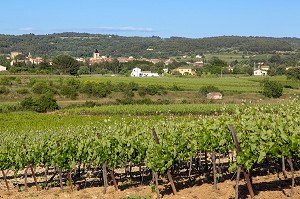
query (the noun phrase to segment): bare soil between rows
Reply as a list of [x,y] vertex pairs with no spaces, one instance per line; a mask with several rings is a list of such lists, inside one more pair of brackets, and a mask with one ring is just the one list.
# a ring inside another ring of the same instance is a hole
[[[117,192],[111,184],[107,189],[106,195],[103,192],[103,187],[99,184],[95,184],[91,187],[87,187],[83,188],[76,184],[73,192],[69,186],[65,185],[63,193],[59,186],[51,187],[47,190],[37,191],[32,180],[28,177],[29,187],[27,192],[21,187],[20,191],[13,183],[15,179],[9,179],[9,183],[11,190],[7,192],[2,175],[0,181],[0,199],[24,199],[28,198],[45,199],[116,199],[147,199],[151,198],[156,199],[158,195],[152,189],[152,185],[140,185],[139,183],[129,182],[131,183],[118,182],[119,189]],[[235,177],[232,173],[232,179],[226,179],[223,181],[218,183],[218,189],[213,191],[213,185],[210,177],[201,176],[191,180],[180,178],[174,178],[176,187],[178,191],[176,195],[173,195],[171,187],[167,180],[163,177],[160,178],[159,189],[162,198],[167,199],[230,199],[235,197]],[[290,172],[285,180],[281,172],[279,176],[276,174],[272,174],[261,176],[257,176],[253,177],[253,187],[255,194],[255,199],[274,199],[289,198],[291,185],[291,176]],[[239,183],[239,198],[250,198],[245,181],[242,178]],[[300,198],[300,188],[299,184],[300,180],[300,171],[295,171],[295,185],[296,183],[294,199]],[[18,179],[19,183],[24,179]]]

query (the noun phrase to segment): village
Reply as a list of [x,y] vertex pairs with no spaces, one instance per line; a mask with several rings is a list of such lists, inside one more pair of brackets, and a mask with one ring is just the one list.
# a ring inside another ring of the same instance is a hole
[[[131,69],[130,76],[133,77],[157,77],[162,76],[168,74],[174,75],[189,76],[196,76],[198,71],[203,71],[203,67],[204,67],[210,64],[209,62],[204,62],[203,56],[199,55],[196,55],[194,61],[185,61],[183,66],[176,67],[172,66],[168,67],[179,60],[171,59],[173,58],[165,59],[156,59],[136,58],[132,57],[134,56],[112,58],[112,57],[101,55],[97,48],[96,48],[91,57],[82,58],[73,58],[83,65],[92,66],[97,64],[106,63],[111,63],[116,60],[119,64],[135,61],[143,61],[151,63],[154,65],[158,64],[162,64],[164,66],[159,72],[155,71],[143,70],[137,66]],[[46,61],[41,57],[33,57],[29,51],[27,57],[21,52],[12,52],[6,58],[9,62],[11,67],[16,66],[26,66],[28,67],[41,64]],[[259,76],[269,76],[270,66],[264,64],[264,62],[259,62],[253,64],[253,73],[248,75]],[[223,74],[229,74],[234,73],[235,68],[229,64],[228,66],[222,67],[222,71],[220,72],[221,78]],[[7,71],[9,67],[0,65],[0,71]],[[287,70],[298,66],[288,66],[284,69]],[[50,58],[48,61],[50,66],[53,64]],[[185,55],[182,55],[182,59],[189,58]]]

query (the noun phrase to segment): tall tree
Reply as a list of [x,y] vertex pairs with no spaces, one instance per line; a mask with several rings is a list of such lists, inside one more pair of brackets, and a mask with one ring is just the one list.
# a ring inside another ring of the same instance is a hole
[[77,73],[79,69],[79,62],[70,56],[68,55],[59,55],[53,59],[53,64],[55,68],[57,68],[60,73],[64,74],[77,75]]

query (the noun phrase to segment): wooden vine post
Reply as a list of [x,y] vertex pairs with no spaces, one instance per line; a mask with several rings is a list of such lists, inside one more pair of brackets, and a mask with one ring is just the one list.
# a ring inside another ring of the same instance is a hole
[[[174,196],[177,192],[173,179],[171,174],[170,169],[167,169],[167,176],[172,188],[172,189]],[[152,131],[154,138],[154,139],[156,143],[156,144],[160,144],[158,137],[156,133],[155,128],[153,128]]]
[[110,173],[110,175],[114,185],[116,192],[118,189],[118,185],[115,178],[114,172],[114,168],[113,168],[109,171]]
[[71,174],[71,170],[69,173],[68,171],[67,177],[70,184],[70,187],[73,192],[74,190],[73,191],[73,186],[72,183],[73,185]]
[[61,191],[64,192],[63,184],[62,177],[62,167],[59,167],[58,173],[59,175],[59,180]]
[[107,189],[108,185],[107,172],[107,164],[108,164],[106,160],[102,166],[103,181],[104,186],[103,193],[104,194],[106,194]]
[[36,188],[37,188],[37,191],[41,191],[40,190],[36,177],[34,170],[31,163],[29,165],[30,171],[31,169],[32,176],[34,180]]
[[[248,190],[251,198],[254,198],[254,194],[251,182],[249,176],[249,175],[246,171],[242,165],[241,168],[241,169],[244,175],[247,185]],[[237,153],[241,152],[241,150],[236,134],[235,127],[232,125],[230,125],[230,128],[233,140],[236,147]]]
[[8,183],[5,172],[6,171],[2,170],[2,174],[6,185],[8,191],[9,191],[9,187]]

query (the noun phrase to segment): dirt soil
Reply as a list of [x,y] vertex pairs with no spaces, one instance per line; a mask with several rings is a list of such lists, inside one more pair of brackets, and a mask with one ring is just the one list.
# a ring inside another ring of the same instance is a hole
[[[22,189],[19,192],[17,188],[11,187],[11,191],[7,191],[2,177],[1,175],[0,184],[0,199],[24,199],[28,198],[43,199],[121,199],[156,199],[157,195],[156,192],[152,192],[151,185],[144,186],[140,185],[136,186],[126,184],[126,186],[120,182],[118,183],[120,189],[116,191],[113,186],[108,186],[106,194],[103,194],[103,187],[97,186],[77,190],[78,187],[72,192],[69,186],[64,186],[64,191],[63,193],[59,187],[53,187],[46,190],[37,191],[34,184],[30,184],[30,187],[27,192]],[[175,179],[175,184],[178,191],[176,195],[173,195],[170,185],[166,179],[161,179],[159,188],[162,198],[167,199],[225,199],[234,198],[235,194],[234,184],[235,186],[235,175],[232,180],[228,180],[228,179],[218,183],[218,189],[213,191],[213,184],[204,177],[200,177],[191,183],[188,182],[188,180],[181,182]],[[279,174],[280,181],[278,178],[277,174],[269,174],[269,175],[253,177],[253,187],[255,194],[255,199],[276,199],[289,198],[291,182],[291,175],[289,174],[288,179],[284,180],[283,175]],[[241,179],[239,185],[239,198],[250,198],[244,179]],[[300,173],[298,170],[295,174],[295,180],[296,183],[294,199],[300,198],[300,194],[299,177]],[[13,179],[10,180],[10,185],[13,186],[12,183]]]

